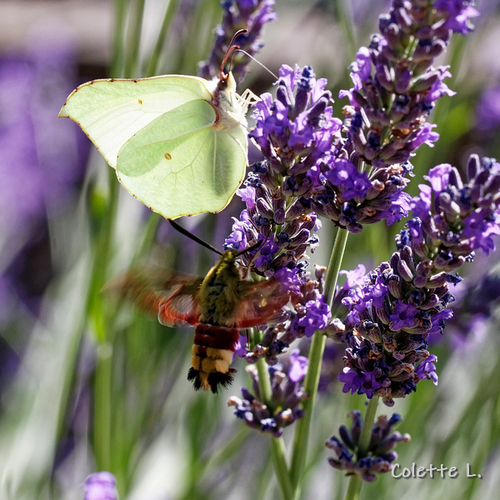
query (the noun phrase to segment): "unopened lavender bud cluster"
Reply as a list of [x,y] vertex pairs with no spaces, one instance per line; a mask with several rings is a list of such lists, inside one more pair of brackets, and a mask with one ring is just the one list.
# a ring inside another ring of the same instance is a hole
[[376,479],[377,474],[386,473],[392,469],[392,464],[398,456],[394,449],[399,442],[407,442],[411,440],[409,434],[402,434],[398,432],[392,432],[393,427],[402,420],[398,414],[394,414],[388,419],[385,415],[379,416],[373,427],[368,449],[364,456],[359,457],[359,440],[363,423],[360,411],[353,411],[348,414],[353,421],[350,431],[343,424],[339,429],[339,438],[332,436],[325,444],[336,453],[336,458],[329,457],[328,461],[331,466],[337,469],[345,471],[347,476],[354,475],[360,476],[364,481],[371,482]]
[[[233,36],[239,29],[247,29],[247,33],[240,34],[235,41],[240,48],[252,56],[258,53],[262,47],[261,37],[263,28],[266,23],[274,21],[277,17],[274,7],[274,0],[224,0],[220,3],[224,11],[223,21],[215,29],[216,38],[209,59],[201,63],[198,74],[205,79],[211,79],[218,76],[221,63]],[[231,60],[231,70],[237,83],[241,82],[246,74],[249,61],[249,57],[241,52],[235,52]]]
[[339,379],[344,384],[344,392],[366,394],[368,398],[381,395],[385,404],[392,406],[394,398],[404,397],[415,390],[418,382],[429,378],[437,385],[435,363],[438,359],[427,351],[429,334],[442,332],[446,322],[453,314],[447,307],[454,298],[449,289],[449,283],[456,284],[461,278],[449,273],[473,257],[473,251],[480,248],[486,253],[494,249],[493,235],[500,234],[500,164],[486,158],[482,162],[473,154],[468,163],[468,182],[463,182],[457,169],[447,165],[440,165],[431,170],[427,178],[431,185],[420,185],[420,195],[413,200],[414,218],[408,222],[408,228],[396,239],[398,248],[389,262],[382,263],[376,270],[368,274],[365,285],[352,289],[343,302],[350,309],[344,321],[347,330],[338,335],[348,346],[344,360],[345,368]]
[[300,402],[307,397],[301,382],[307,372],[308,362],[307,358],[299,355],[299,351],[295,350],[290,355],[290,365],[287,374],[280,363],[268,368],[271,384],[272,393],[270,402],[266,405],[260,393],[257,369],[254,365],[249,365],[246,369],[253,381],[252,388],[253,393],[243,387],[242,392],[243,399],[234,396],[228,399],[228,406],[233,406],[237,417],[243,419],[248,426],[276,437],[281,436],[284,428],[290,425],[303,416],[303,411],[300,406]]

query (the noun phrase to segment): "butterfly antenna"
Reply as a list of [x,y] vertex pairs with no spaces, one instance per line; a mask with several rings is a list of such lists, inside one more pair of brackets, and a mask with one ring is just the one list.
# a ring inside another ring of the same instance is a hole
[[169,223],[178,231],[182,234],[186,236],[204,247],[211,250],[219,255],[223,255],[222,252],[221,252],[214,247],[208,243],[199,238],[172,220],[168,219]]
[[240,49],[240,45],[235,45],[235,41],[239,35],[249,32],[247,29],[239,29],[233,36],[230,42],[227,50],[221,64],[220,71],[220,81],[227,81],[229,73],[225,73],[224,69],[226,65],[229,58],[233,52]]
[[244,50],[240,48],[235,48],[235,50],[244,54],[253,61],[257,63],[259,65],[277,80],[278,76],[273,73],[270,69],[257,59],[250,54]]

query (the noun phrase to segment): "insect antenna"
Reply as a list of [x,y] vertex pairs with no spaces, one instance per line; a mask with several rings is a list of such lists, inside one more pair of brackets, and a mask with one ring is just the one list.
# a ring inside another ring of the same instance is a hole
[[259,241],[249,247],[246,248],[235,254],[235,257],[237,257],[247,252],[250,252],[262,246],[265,240],[261,240],[263,241]]
[[237,37],[244,33],[246,33],[249,31],[246,29],[239,29],[233,36],[230,42],[227,50],[222,61],[220,69],[220,79],[219,77],[220,82],[228,83],[227,82],[229,76],[229,72],[225,73],[224,69],[229,58],[233,52],[240,49],[240,46],[234,44]]
[[206,248],[211,250],[219,255],[223,255],[224,254],[211,245],[193,234],[187,230],[177,223],[170,219],[167,219],[172,226],[173,227],[182,234],[193,240]]
[[250,54],[244,50],[240,48],[235,48],[234,52],[241,52],[253,61],[259,65],[272,76],[277,80],[278,78],[270,69],[257,59]]
[[[256,249],[260,249],[263,245],[265,241],[266,240],[262,240],[257,242],[249,247],[246,248],[242,250],[235,254],[235,258],[247,252],[250,252]],[[243,277],[247,277],[251,267],[258,255],[258,253],[257,253],[251,257],[250,261],[246,266],[246,270]]]

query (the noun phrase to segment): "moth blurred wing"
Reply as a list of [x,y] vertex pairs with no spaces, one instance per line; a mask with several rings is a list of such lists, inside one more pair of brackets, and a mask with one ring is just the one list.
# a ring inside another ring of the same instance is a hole
[[161,323],[168,326],[197,323],[200,315],[200,310],[195,298],[197,292],[202,282],[202,278],[175,273],[164,274],[160,271],[154,272],[150,269],[149,272],[141,271],[130,271],[116,278],[106,285],[104,292],[118,292],[121,296],[134,303],[137,308],[146,313],[157,316]]
[[199,320],[201,312],[195,296],[191,291],[186,290],[187,286],[180,286],[175,292],[160,303],[158,311],[158,319],[161,324],[168,326],[181,325],[185,324],[196,325]]
[[281,284],[277,281],[273,279],[258,283],[246,282],[242,281],[241,284],[245,289],[243,294],[243,298],[238,308],[234,318],[234,326],[241,328],[249,328],[263,324],[269,321],[280,313],[281,309],[289,302],[289,293],[280,293]]

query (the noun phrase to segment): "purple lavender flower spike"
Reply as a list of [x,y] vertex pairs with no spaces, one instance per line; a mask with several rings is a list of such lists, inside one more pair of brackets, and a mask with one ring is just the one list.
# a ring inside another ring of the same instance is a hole
[[[252,57],[261,50],[263,45],[261,38],[264,25],[278,18],[274,9],[274,0],[223,0],[221,4],[224,14],[222,23],[216,27],[215,32],[216,37],[210,58],[200,64],[198,75],[206,79],[211,79],[218,76],[221,63],[233,36],[239,29],[248,29],[247,33],[240,34],[234,42]],[[246,54],[239,52],[233,54],[231,70],[237,83],[242,81],[247,71],[247,66],[250,60]]]
[[[325,90],[326,80],[316,78],[311,67],[301,69],[282,66],[275,99],[265,93],[255,107],[256,126],[251,133],[261,150],[264,159],[253,164],[242,189],[238,192],[246,205],[225,243],[225,248],[241,249],[262,242],[256,251],[243,253],[240,257],[243,265],[250,265],[253,272],[266,277],[273,277],[281,283],[283,293],[291,292],[293,307],[283,314],[281,322],[264,332],[262,341],[247,354],[247,361],[255,362],[264,356],[269,364],[277,363],[276,357],[296,339],[305,336],[310,338],[316,330],[326,328],[332,316],[322,294],[322,271],[317,271],[314,280],[307,271],[306,250],[314,251],[319,241],[314,233],[321,225],[311,206],[311,199],[322,185],[323,179],[318,164],[331,154],[332,141],[339,137],[341,121],[333,118],[330,92]],[[353,190],[361,188],[353,185]]]
[[104,471],[91,474],[85,481],[84,489],[85,493],[84,500],[118,500],[118,494],[116,488],[116,478],[109,472]]
[[439,136],[425,119],[441,96],[454,94],[443,81],[451,75],[446,66],[434,68],[432,65],[437,56],[445,50],[452,33],[457,31],[464,34],[471,29],[469,19],[477,14],[470,1],[428,2],[394,0],[389,14],[380,16],[379,23],[380,34],[372,36],[370,47],[361,47],[351,68],[352,89],[339,93],[340,98],[347,97],[350,104],[344,107],[344,127],[347,137],[338,142],[319,167],[325,181],[310,202],[316,213],[328,217],[337,225],[355,233],[360,232],[364,224],[371,224],[384,220],[390,225],[408,215],[409,197],[404,191],[413,167],[408,162],[422,144],[432,146]]
[[387,473],[392,469],[392,463],[399,457],[394,450],[399,442],[410,442],[410,435],[391,431],[402,419],[398,414],[394,414],[388,419],[386,415],[381,415],[373,425],[369,448],[366,456],[359,457],[358,443],[363,422],[360,411],[352,411],[347,415],[354,420],[350,430],[343,424],[339,429],[340,440],[335,435],[325,442],[326,447],[333,450],[338,458],[329,457],[328,463],[336,469],[345,471],[345,476],[357,475],[367,482],[371,482],[375,480],[378,474]]
[[404,397],[415,390],[420,381],[427,379],[438,382],[435,364],[438,359],[427,351],[429,335],[443,332],[446,322],[452,318],[452,311],[447,306],[455,299],[448,288],[459,283],[460,277],[450,273],[471,259],[476,249],[482,249],[486,254],[495,248],[493,236],[500,233],[500,165],[492,159],[480,159],[473,154],[468,161],[468,182],[462,180],[457,169],[446,164],[431,169],[426,179],[429,183],[420,186],[420,194],[412,202],[414,216],[396,239],[398,251],[387,261],[365,277],[365,282],[342,294],[342,303],[347,309],[342,320],[346,330],[339,334],[334,332],[333,338],[348,345],[344,359],[344,372],[338,377],[344,384],[344,392],[366,394],[368,398],[379,395],[387,406],[392,406],[395,398]]
[[320,225],[311,207],[311,199],[321,185],[322,180],[318,164],[325,156],[329,155],[333,139],[340,131],[341,121],[332,117],[331,94],[324,90],[326,83],[324,79],[316,80],[311,67],[301,69],[282,66],[277,91],[277,97],[274,101],[270,94],[263,94],[255,106],[256,125],[250,135],[255,139],[261,149],[264,160],[253,165],[240,193],[247,206],[233,226],[233,232],[226,241],[226,248],[240,248],[243,240],[250,245],[260,240],[266,240],[256,261],[251,254],[242,257],[252,261],[258,273],[268,276],[283,268],[295,269],[307,249],[317,244],[317,240],[312,234]]

